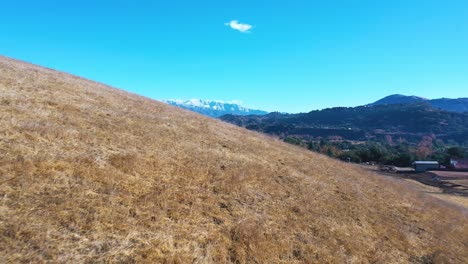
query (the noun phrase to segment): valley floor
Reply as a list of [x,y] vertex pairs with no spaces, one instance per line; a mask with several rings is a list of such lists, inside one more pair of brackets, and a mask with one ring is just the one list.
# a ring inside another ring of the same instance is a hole
[[393,173],[380,171],[377,166],[358,165],[362,168],[376,173],[403,183],[418,192],[428,194],[441,200],[461,208],[464,210],[468,210],[468,172],[438,171],[434,171],[423,173]]

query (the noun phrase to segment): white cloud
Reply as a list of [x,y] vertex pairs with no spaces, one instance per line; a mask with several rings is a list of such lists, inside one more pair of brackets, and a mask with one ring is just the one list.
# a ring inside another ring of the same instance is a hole
[[249,31],[252,27],[252,25],[239,23],[237,20],[233,20],[228,23],[225,23],[225,25],[230,27],[235,30],[237,30],[243,33],[247,33],[251,32]]

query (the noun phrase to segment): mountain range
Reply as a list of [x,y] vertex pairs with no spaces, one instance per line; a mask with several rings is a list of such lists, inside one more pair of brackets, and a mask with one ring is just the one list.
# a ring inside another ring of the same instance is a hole
[[163,100],[165,103],[176,106],[199,113],[207,116],[214,117],[219,117],[227,114],[240,115],[263,115],[269,113],[265,111],[250,109],[242,106],[235,102],[230,102],[211,100],[194,99],[188,100],[177,100]]
[[399,94],[395,94],[383,98],[373,103],[369,104],[369,106],[383,105],[396,104],[421,103],[427,103],[433,107],[436,108],[452,112],[468,112],[468,98],[460,98],[452,99],[448,98],[432,99],[427,99],[422,97],[414,96],[407,96]]
[[[247,108],[236,102],[230,102],[215,100],[192,99],[188,100],[171,99],[169,100],[161,100],[165,103],[205,115],[206,116],[217,118],[226,115],[237,115],[241,116],[252,115],[265,115],[269,113],[266,111]],[[365,106],[393,105],[391,104],[427,104],[434,108],[452,112],[457,112],[459,113],[468,112],[468,98],[460,98],[452,99],[448,98],[432,99],[428,99],[417,96],[407,96],[399,94],[394,94],[383,98],[373,103],[369,104]]]

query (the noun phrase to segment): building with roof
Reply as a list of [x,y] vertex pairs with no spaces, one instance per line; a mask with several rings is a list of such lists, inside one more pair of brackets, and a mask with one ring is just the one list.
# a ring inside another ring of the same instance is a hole
[[430,170],[439,169],[439,162],[435,161],[414,161],[412,164],[416,172],[424,172]]

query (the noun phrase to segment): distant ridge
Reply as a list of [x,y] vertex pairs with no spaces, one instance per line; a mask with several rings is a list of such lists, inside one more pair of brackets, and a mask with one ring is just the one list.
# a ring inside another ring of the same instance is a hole
[[452,140],[461,144],[468,139],[468,113],[449,112],[445,110],[435,108],[424,101],[422,103],[384,104],[370,106],[348,107],[338,107],[312,111],[308,113],[290,114],[271,113],[263,116],[245,116],[225,115],[219,119],[250,129],[281,137],[314,138],[340,137],[346,140],[352,140],[365,141],[384,137],[386,135],[391,135],[416,144],[426,135],[432,135],[444,140]]
[[231,102],[212,100],[194,99],[186,100],[182,100],[177,99],[173,100],[163,100],[165,103],[176,106],[199,113],[207,116],[216,118],[227,114],[240,115],[264,115],[268,113],[266,111],[250,109],[242,106],[235,102]]
[[409,96],[398,94],[394,94],[385,97],[375,102],[370,104],[371,105],[379,105],[394,104],[413,103],[423,102],[427,101],[427,99],[422,97],[416,96]]
[[432,100],[421,97],[415,96],[409,96],[398,94],[394,94],[385,97],[373,103],[369,104],[369,106],[383,105],[398,104],[421,103],[429,103],[432,107],[452,112],[468,112],[468,98],[460,98],[452,99],[448,98],[432,99]]

